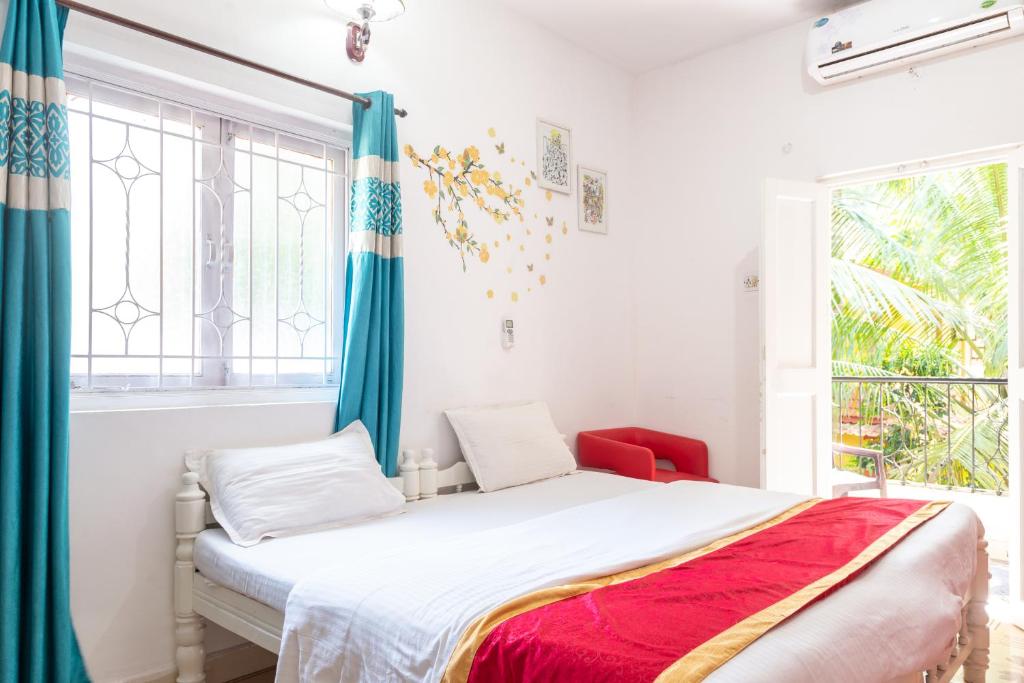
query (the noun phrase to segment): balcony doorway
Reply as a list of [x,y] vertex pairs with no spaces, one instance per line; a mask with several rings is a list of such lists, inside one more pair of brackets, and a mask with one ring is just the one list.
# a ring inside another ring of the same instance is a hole
[[992,597],[1009,602],[1011,545],[1021,533],[1011,487],[1010,457],[1011,451],[1011,420],[1008,382],[1010,343],[1008,326],[1010,299],[1009,227],[1010,203],[1008,163],[1000,161],[965,165],[841,186],[831,194],[831,401],[832,483],[841,495],[950,500],[972,507],[984,524],[993,566]]

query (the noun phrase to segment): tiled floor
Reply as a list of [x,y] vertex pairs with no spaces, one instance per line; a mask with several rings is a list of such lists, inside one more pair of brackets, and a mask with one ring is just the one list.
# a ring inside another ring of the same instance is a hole
[[[1024,630],[1010,624],[1003,624],[995,623],[991,632],[990,655],[990,666],[987,680],[991,683],[1024,683]],[[964,681],[960,672],[953,680],[957,683]]]
[[262,671],[251,674],[247,676],[230,681],[227,683],[274,683],[275,675],[275,671],[273,668],[269,668]]

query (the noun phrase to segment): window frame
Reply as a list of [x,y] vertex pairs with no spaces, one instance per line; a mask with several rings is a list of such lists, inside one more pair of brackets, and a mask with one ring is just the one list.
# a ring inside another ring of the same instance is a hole
[[[203,371],[197,375],[194,371],[186,386],[149,386],[158,374],[148,373],[102,374],[104,381],[112,386],[76,386],[75,379],[84,376],[78,373],[72,376],[72,408],[89,409],[93,397],[143,397],[147,394],[169,395],[198,398],[198,402],[220,404],[233,402],[226,394],[249,394],[239,400],[250,403],[253,396],[272,397],[273,402],[293,400],[282,393],[292,391],[294,400],[309,400],[313,396],[335,395],[340,376],[341,330],[344,318],[344,289],[349,217],[349,180],[351,168],[351,130],[300,111],[245,96],[184,78],[155,75],[147,67],[119,65],[98,69],[90,65],[77,65],[73,55],[65,67],[69,93],[79,91],[79,83],[102,85],[105,94],[120,92],[127,99],[141,98],[186,108],[221,126],[220,143],[224,143],[225,128],[237,126],[273,131],[292,140],[315,146],[331,154],[324,157],[325,168],[337,182],[325,183],[325,191],[332,195],[334,214],[325,216],[325,255],[330,261],[325,272],[330,276],[330,288],[325,281],[325,305],[330,316],[325,322],[324,371],[315,373],[274,373],[272,382],[261,382],[266,374],[247,374],[245,382],[236,382],[228,364],[238,362],[242,357],[232,358],[225,340],[224,358],[210,359],[203,349],[193,354],[202,362]],[[204,292],[201,301],[208,302],[211,278],[193,276],[193,287],[201,286]],[[199,324],[200,333],[195,332],[196,319],[193,315],[193,337],[197,345],[208,333],[209,325]],[[204,219],[201,226],[193,223],[193,240],[205,232],[208,223]],[[147,380],[147,386],[125,387],[141,379]],[[225,217],[224,224],[234,230],[234,219]],[[155,403],[181,404],[180,398]],[[283,356],[278,351],[274,357],[275,368]],[[88,357],[93,358],[90,330]],[[90,295],[89,318],[95,315]],[[210,392],[223,392],[219,398],[211,399]],[[199,245],[194,244],[192,252],[194,260]],[[90,169],[95,162],[90,148]],[[169,358],[163,352],[161,343],[160,358]],[[142,399],[145,404],[154,404],[153,400]],[[82,358],[82,353],[73,354],[72,358]],[[149,358],[154,355],[128,354]],[[251,355],[246,358],[252,371]],[[332,160],[336,168],[328,170]],[[281,324],[279,309],[277,326]]]

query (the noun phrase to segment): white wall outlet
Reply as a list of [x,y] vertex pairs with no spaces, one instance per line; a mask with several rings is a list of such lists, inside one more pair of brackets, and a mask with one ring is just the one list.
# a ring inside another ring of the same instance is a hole
[[503,319],[502,324],[502,344],[503,348],[508,349],[513,348],[515,341],[515,336],[514,323],[513,319]]

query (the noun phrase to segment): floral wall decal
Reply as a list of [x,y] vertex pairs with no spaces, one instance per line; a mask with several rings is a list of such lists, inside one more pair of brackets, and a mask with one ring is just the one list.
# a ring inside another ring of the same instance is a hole
[[486,244],[482,244],[471,230],[466,214],[466,201],[488,214],[497,225],[517,218],[522,221],[522,190],[505,183],[499,171],[491,172],[481,160],[478,148],[471,145],[456,155],[438,144],[429,157],[420,156],[411,145],[406,145],[404,151],[415,167],[425,169],[428,176],[423,185],[426,195],[437,202],[433,214],[435,222],[442,227],[445,239],[459,252],[464,272],[467,268],[467,256],[477,256],[485,264],[490,257]]
[[[551,247],[556,228],[556,216],[532,214],[532,221],[526,218],[527,193],[531,192],[549,202],[553,200],[552,192],[539,187],[536,172],[525,169],[526,161],[511,155],[493,127],[486,132],[493,146],[482,145],[498,158],[486,161],[476,145],[468,146],[456,153],[438,144],[428,154],[421,154],[411,145],[405,145],[404,153],[414,167],[425,173],[422,189],[430,201],[434,223],[440,227],[443,239],[457,252],[463,272],[469,272],[472,266],[487,268],[496,259],[505,264],[507,300],[518,303],[523,293],[531,293],[535,285],[545,286],[550,278],[538,268],[551,262]],[[504,176],[492,161],[501,161],[500,166],[510,177],[521,171],[523,184],[517,185]],[[483,291],[487,300],[502,300],[497,294],[498,287],[490,286]],[[535,235],[543,238],[538,248],[528,249]],[[561,223],[563,236],[569,234],[564,219]],[[475,218],[489,219],[482,226]]]

